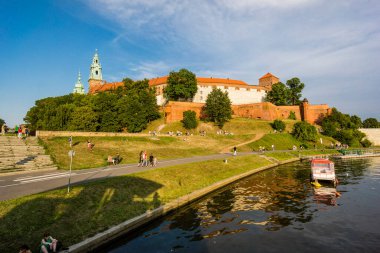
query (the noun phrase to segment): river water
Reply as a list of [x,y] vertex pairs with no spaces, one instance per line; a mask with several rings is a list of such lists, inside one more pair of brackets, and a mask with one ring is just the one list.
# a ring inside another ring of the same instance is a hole
[[156,221],[138,231],[120,238],[107,248],[98,251],[115,253],[124,252],[288,252],[346,252],[380,252],[380,158],[345,160],[334,160],[339,183],[336,189],[324,186],[316,191],[309,183],[310,169],[309,162],[298,162],[280,166],[251,176],[207,196],[199,201],[164,218]]

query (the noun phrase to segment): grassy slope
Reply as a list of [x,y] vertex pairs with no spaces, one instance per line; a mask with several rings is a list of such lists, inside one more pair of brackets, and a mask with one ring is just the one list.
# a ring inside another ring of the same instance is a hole
[[106,179],[77,186],[72,189],[71,193],[67,194],[65,188],[7,201],[0,202],[0,252],[16,252],[21,243],[28,243],[35,252],[44,231],[49,231],[66,245],[71,245],[121,222],[139,215],[162,204],[191,192],[205,187],[219,181],[244,172],[270,164],[267,160],[258,156],[254,155],[230,159],[228,165],[219,160],[202,162],[162,168],[130,175]]
[[[145,150],[149,153],[153,153],[159,160],[204,155],[218,153],[241,143],[249,143],[238,147],[238,152],[248,152],[254,150],[258,150],[259,146],[265,146],[268,150],[274,143],[276,150],[282,149],[288,150],[295,144],[298,148],[301,143],[293,138],[290,134],[274,134],[269,121],[257,120],[242,118],[234,118],[224,126],[224,130],[234,134],[232,135],[217,135],[218,128],[211,123],[205,123],[201,122],[197,130],[193,130],[194,136],[172,136],[162,135],[155,137],[91,137],[90,140],[96,145],[91,153],[86,146],[87,137],[75,137],[73,142],[78,144],[73,147],[76,152],[73,163],[73,169],[80,169],[106,166],[108,155],[115,156],[118,152],[123,159],[121,163],[137,163],[140,150]],[[53,138],[43,138],[42,142],[60,169],[68,169],[69,165],[68,153],[69,149],[67,137],[57,137]],[[180,122],[174,122],[164,126],[160,133],[165,133],[169,131],[184,131]],[[146,131],[154,130],[164,123],[163,118],[151,123]],[[290,120],[285,120],[287,127],[286,131],[290,131],[296,121]],[[331,140],[323,136],[323,145],[328,145]],[[203,130],[207,132],[207,136],[199,136],[197,132]],[[250,143],[257,136],[266,135],[258,141]],[[324,146],[317,143],[319,149]]]
[[[170,137],[171,136],[146,137],[75,137],[73,143],[78,144],[73,147],[76,152],[73,163],[73,169],[79,169],[105,166],[108,155],[115,156],[118,152],[123,159],[122,163],[133,163],[138,161],[138,155],[141,150],[147,150],[148,153],[153,153],[159,160],[173,158],[187,157],[217,153],[221,152],[224,148],[252,140],[257,133],[269,133],[271,129],[268,121],[246,119],[240,118],[236,118],[227,123],[223,130],[234,133],[231,135],[215,135],[218,128],[211,123],[200,123],[198,129],[194,131],[194,136]],[[45,147],[60,169],[68,169],[69,164],[68,153],[69,149],[67,137],[54,137],[52,138],[42,138],[42,142]],[[170,131],[184,131],[180,122],[175,122],[167,125],[160,131],[163,133]],[[146,131],[157,129],[164,122],[160,119],[151,123]],[[92,152],[88,151],[86,144],[88,138],[95,146]],[[201,136],[198,135],[198,130],[206,130],[207,136]],[[243,148],[238,151],[248,151],[248,149]]]
[[[268,134],[259,140],[246,145],[250,150],[259,150],[260,146],[264,147],[268,150],[272,149],[271,148],[271,145],[274,144],[276,150],[291,150],[294,144],[297,148],[298,147],[302,144],[306,144],[310,148],[314,148],[314,143],[310,142],[303,142],[299,141],[292,136],[291,134],[287,133],[271,133],[273,134]],[[331,137],[327,137],[322,135],[319,135],[317,139],[322,138],[322,145],[319,141],[315,143],[316,147],[320,149],[330,145],[330,143],[334,141]]]

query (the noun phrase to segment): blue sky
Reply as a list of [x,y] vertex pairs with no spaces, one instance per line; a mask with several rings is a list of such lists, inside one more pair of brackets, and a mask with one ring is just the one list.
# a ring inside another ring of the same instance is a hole
[[109,81],[118,81],[126,77],[136,79],[157,77],[182,68],[188,68],[199,76],[209,76],[239,79],[254,85],[258,83],[258,78],[268,72],[275,74],[284,82],[293,77],[299,77],[306,85],[303,94],[313,104],[327,103],[345,113],[356,114],[364,119],[370,117],[380,118],[380,2],[373,0],[268,0],[264,1],[252,0],[185,0],[181,1],[167,0],[135,0],[31,1],[2,1],[0,3],[0,115],[10,126],[20,123],[28,110],[37,99],[71,93],[76,81],[78,69],[81,73],[86,89],[90,63],[96,47],[103,67],[103,78]]

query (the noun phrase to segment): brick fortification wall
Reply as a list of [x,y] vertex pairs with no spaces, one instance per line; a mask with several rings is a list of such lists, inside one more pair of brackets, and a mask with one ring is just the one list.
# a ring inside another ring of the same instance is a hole
[[[297,119],[306,121],[313,124],[317,123],[324,117],[331,113],[331,109],[326,104],[318,105],[310,105],[307,101],[298,106],[276,106],[269,102],[240,105],[232,105],[233,114],[237,116],[248,118],[266,120],[271,121],[277,119],[287,119],[292,111],[295,113]],[[189,110],[195,111],[198,118],[200,117],[204,103],[178,102],[170,101],[165,107],[164,112],[165,110],[166,123],[183,120],[183,112]]]
[[135,133],[122,133],[116,132],[118,133],[112,132],[89,132],[61,131],[43,131],[39,130],[37,131],[36,132],[36,136],[39,137],[66,137],[70,136],[75,137],[81,136],[92,137],[112,137],[117,136],[121,137],[136,136],[150,136],[149,134]]

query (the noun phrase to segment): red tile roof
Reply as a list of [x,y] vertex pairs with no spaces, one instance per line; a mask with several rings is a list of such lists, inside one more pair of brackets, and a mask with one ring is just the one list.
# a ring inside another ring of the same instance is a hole
[[[247,86],[248,84],[243,81],[231,79],[219,78],[215,78],[211,77],[209,78],[201,77],[197,77],[197,83],[200,84],[205,84],[205,83],[209,84],[213,84],[232,85],[230,86],[237,85],[242,85]],[[149,80],[149,86],[154,86],[164,84],[168,83],[167,82],[168,76],[164,76],[162,77],[154,78]]]
[[259,79],[259,80],[262,79],[270,77],[273,77],[278,78],[269,72],[260,78]]
[[[208,77],[210,78],[202,77],[197,77],[197,81],[198,85],[205,85],[216,86],[221,85],[223,86],[242,87],[258,89],[262,89],[266,90],[265,88],[254,85],[249,85],[245,82],[240,80],[236,80],[227,78],[218,78]],[[123,82],[115,82],[111,83],[106,83],[98,87],[94,92],[100,92],[117,89],[119,87],[123,86]],[[149,80],[149,86],[155,86],[165,84],[167,83],[168,76],[163,76],[161,77],[153,78]],[[272,76],[275,76],[270,73],[267,73],[267,74],[260,78],[260,79]]]

